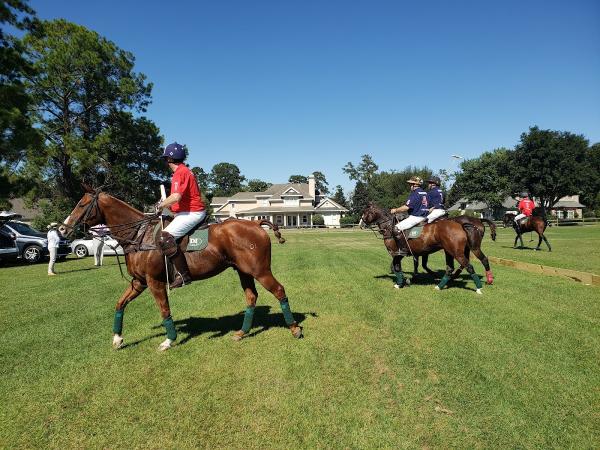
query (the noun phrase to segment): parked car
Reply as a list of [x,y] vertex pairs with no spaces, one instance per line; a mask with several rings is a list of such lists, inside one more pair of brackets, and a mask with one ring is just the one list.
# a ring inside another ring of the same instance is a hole
[[[78,257],[81,258],[88,256],[93,255],[94,239],[90,238],[84,239],[77,239],[72,242],[71,245],[72,252]],[[109,256],[117,254],[122,255],[124,254],[123,250],[116,240],[109,236],[105,241],[104,251],[104,255]]]
[[0,230],[0,263],[7,261],[12,261],[17,259],[19,254],[17,246],[15,240],[14,236],[9,234],[2,230]]
[[[36,263],[49,255],[48,247],[47,234],[39,231],[27,224],[18,220],[21,216],[15,214],[2,212],[0,215],[0,230],[9,236],[13,237],[18,251],[18,256],[28,263]],[[57,253],[57,258],[61,259],[66,257],[72,251],[68,240],[61,238],[59,243],[59,247]]]

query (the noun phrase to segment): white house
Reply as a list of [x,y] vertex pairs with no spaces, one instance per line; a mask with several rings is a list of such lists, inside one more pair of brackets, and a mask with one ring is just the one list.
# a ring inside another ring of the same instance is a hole
[[297,183],[275,184],[263,192],[240,192],[230,197],[213,197],[211,204],[215,218],[224,220],[230,217],[249,220],[266,219],[282,227],[313,227],[313,217],[317,214],[323,216],[325,227],[340,227],[340,219],[348,210],[331,199],[325,196],[321,196],[317,193],[314,176],[310,175],[307,183],[295,184]]

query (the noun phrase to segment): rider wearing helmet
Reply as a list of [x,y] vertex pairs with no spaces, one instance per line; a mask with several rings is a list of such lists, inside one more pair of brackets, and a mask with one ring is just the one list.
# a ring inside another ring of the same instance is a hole
[[427,194],[421,187],[423,181],[421,178],[414,176],[406,182],[410,184],[411,191],[407,202],[403,206],[391,210],[391,214],[408,211],[410,215],[405,219],[401,221],[396,225],[396,228],[399,232],[405,230],[425,221],[428,213],[428,205]]
[[521,199],[519,202],[518,207],[520,214],[516,215],[514,219],[515,227],[520,234],[520,223],[521,219],[531,216],[534,208],[535,208],[535,203],[529,198],[529,194],[526,192],[521,192]]
[[444,203],[445,199],[445,194],[440,187],[441,182],[439,177],[433,176],[428,179],[429,186],[429,190],[427,193],[428,204],[430,208],[427,217],[428,224],[433,222],[433,221],[446,214]]
[[171,261],[179,273],[170,285],[171,289],[192,283],[185,254],[179,247],[177,239],[184,237],[187,233],[204,219],[206,215],[205,207],[195,176],[184,163],[187,155],[183,146],[175,142],[166,147],[162,156],[173,173],[170,194],[166,199],[159,201],[156,205],[156,209],[170,208],[174,214],[174,218],[162,232],[160,239],[160,246],[162,251]]

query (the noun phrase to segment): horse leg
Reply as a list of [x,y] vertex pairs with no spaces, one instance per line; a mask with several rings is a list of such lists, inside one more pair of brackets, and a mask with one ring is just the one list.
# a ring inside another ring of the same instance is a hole
[[454,258],[449,252],[445,251],[446,264],[446,268],[445,273],[440,282],[435,288],[436,290],[440,290],[444,288],[451,278],[454,267]]
[[256,302],[258,295],[255,284],[254,278],[250,275],[238,271],[238,273],[242,287],[245,293],[247,306],[246,307],[242,328],[234,333],[233,338],[234,340],[238,341],[248,334],[251,328],[255,309]]
[[405,281],[401,266],[402,256],[397,255],[393,257],[393,270],[396,278],[396,282],[394,284],[394,288],[400,289],[401,288],[405,285]]
[[264,288],[271,292],[278,300],[286,323],[292,334],[296,338],[302,338],[302,329],[294,319],[293,315],[290,308],[288,299],[286,296],[284,288],[275,278],[269,270],[262,275],[256,278]]
[[177,333],[175,327],[171,314],[167,292],[165,283],[157,280],[151,280],[148,284],[153,295],[156,303],[159,308],[161,316],[163,320],[163,325],[166,330],[167,338],[159,345],[158,350],[161,351],[166,351],[172,347],[177,337]]
[[429,274],[431,275],[435,275],[435,272],[431,270],[428,266],[428,255],[426,254],[425,253],[422,257],[422,266],[425,271]]
[[473,267],[470,263],[469,259],[465,258],[464,255],[457,255],[456,258],[462,267],[466,268],[467,271],[475,283],[476,287],[476,294],[482,294],[481,288],[483,287],[480,279],[476,273]]
[[535,249],[537,251],[541,250],[540,249],[540,248],[542,241],[542,234],[538,233],[539,238],[538,243]]
[[552,250],[552,249],[547,239],[543,233],[542,236],[542,237],[544,241],[548,247],[549,252],[553,251]]
[[491,285],[493,284],[494,278],[490,267],[488,258],[486,256],[481,250],[480,248],[476,249],[473,249],[473,252],[477,257],[480,261],[484,267],[486,276],[486,284]]
[[[461,265],[457,270],[452,273],[451,278],[453,280],[457,279],[460,274],[462,273],[463,268]],[[469,259],[470,257],[470,248],[466,245],[464,252],[466,258]],[[454,268],[454,258],[452,258],[450,266],[453,270]]]
[[[517,244],[517,242],[520,237],[519,233],[517,232],[513,246],[513,248],[516,248]],[[521,241],[521,246],[523,246],[522,242]]]
[[140,295],[146,288],[140,281],[134,279],[122,295],[116,304],[113,328],[113,341],[112,345],[116,349],[123,347],[123,339],[122,334],[124,310],[128,303],[130,302]]
[[418,257],[413,257],[413,276],[417,274],[418,272],[419,262]]

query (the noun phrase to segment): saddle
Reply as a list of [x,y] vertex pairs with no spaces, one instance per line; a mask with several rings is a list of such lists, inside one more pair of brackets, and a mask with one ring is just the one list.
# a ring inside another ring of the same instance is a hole
[[[209,233],[211,224],[208,221],[208,214],[202,221],[193,228],[184,236],[177,240],[180,249],[185,252],[200,251],[204,250],[207,246],[209,241]],[[160,222],[155,225],[152,235],[154,240],[155,248],[159,248],[159,242],[160,234],[162,230],[161,224]],[[163,218],[164,226],[165,227],[171,222],[172,218],[169,216]]]

